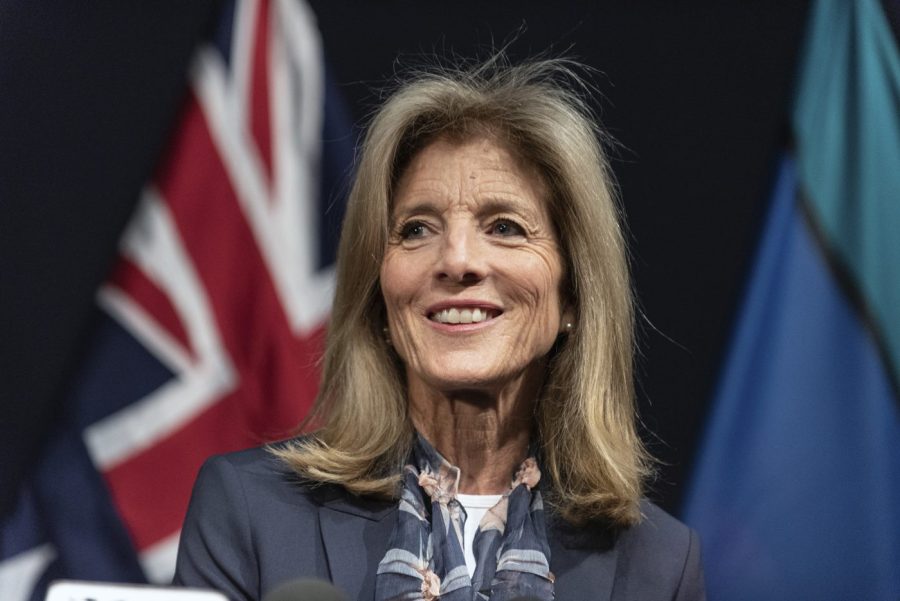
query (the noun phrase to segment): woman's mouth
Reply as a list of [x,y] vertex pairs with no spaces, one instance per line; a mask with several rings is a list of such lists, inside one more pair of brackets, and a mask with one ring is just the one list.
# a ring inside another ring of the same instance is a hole
[[429,315],[429,319],[436,322],[446,324],[461,324],[478,323],[486,321],[495,317],[499,314],[498,310],[483,308],[460,308],[452,307],[436,311]]

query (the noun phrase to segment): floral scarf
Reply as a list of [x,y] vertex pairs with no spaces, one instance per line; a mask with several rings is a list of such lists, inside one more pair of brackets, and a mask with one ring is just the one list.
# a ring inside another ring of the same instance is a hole
[[541,473],[533,456],[526,459],[517,471],[509,489],[495,506],[488,510],[477,529],[473,545],[476,567],[471,578],[464,559],[463,536],[466,514],[456,497],[461,471],[440,455],[421,435],[417,435],[412,455],[412,463],[404,468],[397,523],[391,537],[388,551],[377,568],[376,601],[430,601],[438,598],[442,601],[506,601],[520,597],[550,601],[554,598],[553,576],[549,570],[549,546],[546,533],[541,495],[537,487]]

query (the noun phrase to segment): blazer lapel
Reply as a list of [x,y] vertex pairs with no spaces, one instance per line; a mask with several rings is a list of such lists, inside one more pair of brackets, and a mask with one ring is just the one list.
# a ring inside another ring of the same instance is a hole
[[550,526],[549,530],[551,551],[550,567],[556,579],[554,584],[555,598],[559,601],[611,601],[617,560],[617,547],[614,543],[613,535],[606,531],[589,528],[576,529],[564,526],[555,527]]
[[368,501],[352,497],[340,491],[331,498],[323,501],[319,511],[321,531],[331,578],[334,584],[348,595],[349,599],[370,601],[374,595],[376,570],[386,551],[396,518],[396,503]]

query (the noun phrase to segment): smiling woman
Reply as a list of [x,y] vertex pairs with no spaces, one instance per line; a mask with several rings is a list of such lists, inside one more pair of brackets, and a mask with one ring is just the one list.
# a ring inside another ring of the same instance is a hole
[[213,459],[201,472],[183,532],[176,582],[221,588],[237,599],[257,599],[286,579],[307,576],[326,577],[358,599],[671,599],[703,599],[696,535],[641,497],[649,461],[636,434],[632,384],[633,310],[624,243],[599,132],[580,94],[587,89],[567,61],[539,61],[511,67],[497,56],[485,65],[417,74],[397,88],[377,113],[363,143],[341,237],[336,290],[319,397],[308,423],[314,432],[261,449]]
[[[529,443],[536,390],[541,390],[546,370],[545,358],[562,331],[561,324],[573,320],[560,301],[563,266],[546,200],[546,188],[535,171],[491,137],[479,136],[465,140],[439,137],[414,156],[398,182],[393,200],[391,233],[381,267],[381,284],[393,346],[405,367],[410,419],[419,433],[434,444],[462,471],[458,490],[467,493],[502,493],[509,487],[510,465],[517,465]],[[510,461],[489,461],[507,454]]]
[[[439,137],[415,156],[399,180],[393,202],[391,234],[381,267],[381,283],[393,345],[405,367],[411,405],[426,403],[417,396],[428,390],[444,395],[464,387],[490,387],[508,391],[515,380],[530,376],[531,382],[541,382],[545,368],[542,362],[560,333],[563,308],[560,301],[563,267],[552,222],[547,210],[545,187],[533,170],[523,169],[513,155],[488,137],[456,142]],[[523,402],[525,417],[532,413],[532,398]],[[497,493],[506,489],[506,473]]]

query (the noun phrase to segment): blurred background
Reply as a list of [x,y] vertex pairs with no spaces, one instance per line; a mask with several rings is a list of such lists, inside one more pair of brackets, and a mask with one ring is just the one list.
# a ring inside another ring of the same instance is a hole
[[643,436],[661,465],[647,496],[701,532],[710,599],[899,599],[900,586],[900,3],[896,0],[739,2],[417,2],[394,0],[258,0],[133,3],[4,0],[0,5],[0,371],[0,599],[42,599],[47,582],[57,577],[163,583],[171,578],[179,528],[198,467],[207,456],[287,436],[315,397],[318,357],[328,313],[335,245],[356,144],[368,117],[399,72],[435,57],[485,58],[503,45],[512,59],[566,55],[592,67],[593,107],[612,140],[610,152],[626,218],[640,319],[637,385]]

